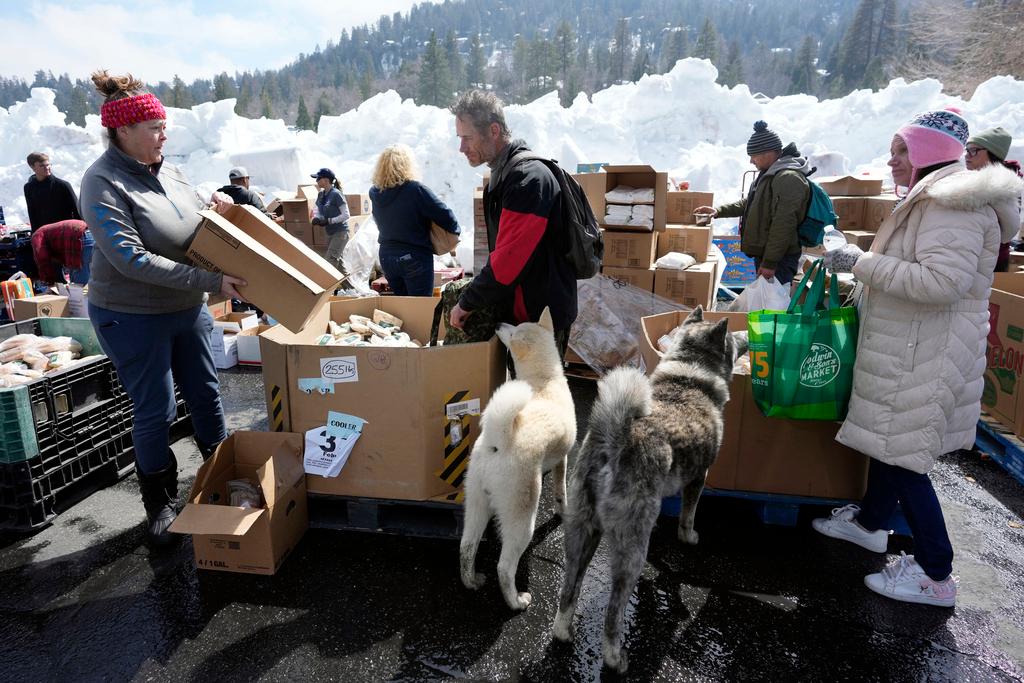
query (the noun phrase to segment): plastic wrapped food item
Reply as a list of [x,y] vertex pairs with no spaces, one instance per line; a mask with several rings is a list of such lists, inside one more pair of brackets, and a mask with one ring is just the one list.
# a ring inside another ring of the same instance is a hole
[[262,493],[258,484],[252,480],[243,478],[243,479],[228,480],[227,485],[229,500],[229,505],[249,509],[255,509],[263,507],[263,500]]
[[64,367],[74,362],[78,357],[77,353],[70,351],[59,351],[46,354],[47,360],[47,369],[54,369]]
[[0,353],[15,348],[20,348],[28,346],[33,346],[39,342],[41,338],[32,334],[19,334],[9,338],[0,343]]
[[62,337],[46,338],[42,338],[40,342],[33,347],[44,354],[59,352],[66,352],[80,353],[82,350],[82,345],[71,337],[63,336]]
[[21,359],[30,369],[41,371],[46,371],[49,361],[48,357],[44,354],[34,349],[29,349],[22,353]]
[[370,333],[369,323],[371,322],[370,319],[360,315],[352,314],[350,318],[351,331],[364,335]]
[[388,327],[400,330],[404,324],[403,320],[382,310],[375,309],[373,313],[373,321],[382,327]]

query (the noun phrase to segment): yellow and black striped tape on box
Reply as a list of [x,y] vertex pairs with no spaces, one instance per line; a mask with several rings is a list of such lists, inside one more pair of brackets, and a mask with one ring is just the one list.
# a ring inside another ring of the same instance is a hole
[[436,472],[437,476],[451,486],[460,490],[449,494],[445,499],[462,504],[464,495],[461,489],[469,459],[469,440],[470,420],[469,415],[462,415],[458,418],[462,429],[462,438],[458,444],[453,445],[451,437],[451,421],[447,416],[447,407],[462,402],[468,395],[469,391],[458,391],[447,396],[445,400],[444,423],[444,456],[442,468]]

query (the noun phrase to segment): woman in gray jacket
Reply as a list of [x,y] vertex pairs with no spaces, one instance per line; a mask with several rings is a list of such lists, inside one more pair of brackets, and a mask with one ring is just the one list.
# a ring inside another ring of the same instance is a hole
[[[185,254],[201,220],[196,212],[207,207],[179,169],[163,160],[166,114],[161,102],[131,76],[112,77],[102,70],[91,78],[105,99],[100,116],[108,136],[108,150],[85,172],[81,187],[80,210],[95,240],[89,285],[89,315],[102,348],[111,359],[134,406],[133,440],[141,492],[148,520],[148,539],[157,546],[169,543],[174,537],[167,531],[177,512],[177,464],[169,445],[169,427],[175,416],[173,384],[176,380],[191,411],[197,445],[206,459],[226,436],[218,379],[211,350],[212,319],[205,305],[206,292],[219,292],[231,298],[241,298],[235,287],[246,284],[241,279],[196,268]],[[230,198],[214,195],[217,208],[230,206]]]
[[860,504],[837,508],[831,517],[813,520],[813,528],[826,535],[849,541],[875,552],[886,553],[889,519],[899,503],[913,535],[914,555],[902,555],[883,571],[865,576],[867,588],[895,600],[949,607],[955,604],[958,584],[952,574],[953,553],[942,510],[928,474],[939,455],[973,447],[980,410],[989,315],[988,301],[999,244],[1020,225],[1010,225],[1000,209],[1020,191],[1020,180],[1000,168],[971,173],[958,163],[968,139],[968,125],[955,111],[924,112],[898,131],[892,140],[890,166],[894,183],[908,191],[879,229],[867,253],[851,244],[826,254],[824,262],[833,272],[852,272],[865,288],[859,304],[860,328],[849,411],[836,440],[871,457],[866,493]]

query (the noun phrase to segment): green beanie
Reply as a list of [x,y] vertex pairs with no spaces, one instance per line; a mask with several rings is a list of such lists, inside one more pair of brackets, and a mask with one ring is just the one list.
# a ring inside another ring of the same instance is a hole
[[985,130],[970,137],[967,144],[973,144],[986,150],[1000,161],[1004,161],[1009,153],[1012,137],[1006,130],[1001,127]]

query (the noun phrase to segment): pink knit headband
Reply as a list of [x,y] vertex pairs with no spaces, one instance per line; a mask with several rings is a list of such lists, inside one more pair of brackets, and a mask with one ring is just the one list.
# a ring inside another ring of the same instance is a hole
[[160,100],[154,95],[149,93],[139,95],[106,102],[101,107],[101,123],[104,128],[117,128],[145,121],[160,119],[166,119],[166,112]]

